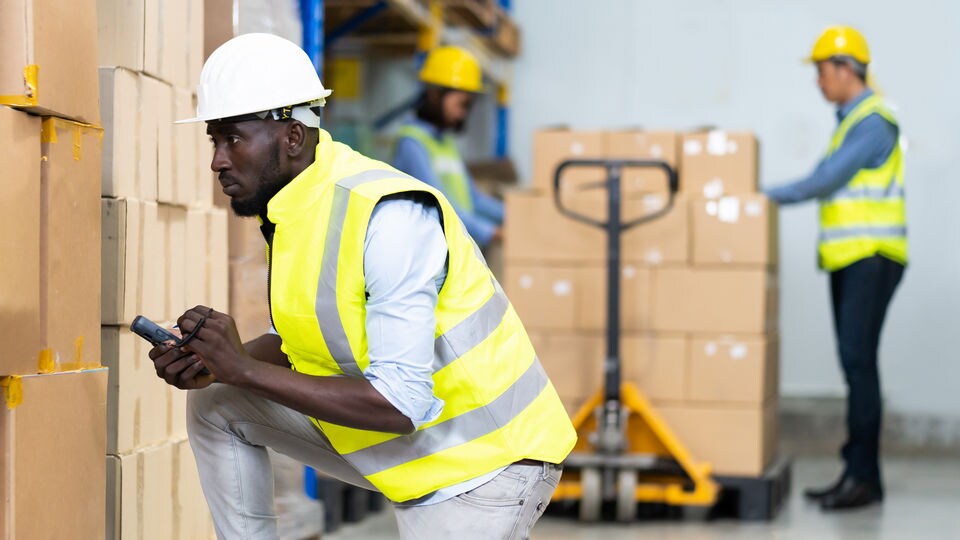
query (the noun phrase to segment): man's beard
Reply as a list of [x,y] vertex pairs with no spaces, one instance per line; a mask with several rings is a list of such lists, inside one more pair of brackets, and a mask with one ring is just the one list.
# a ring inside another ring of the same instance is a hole
[[268,159],[264,164],[259,176],[257,189],[254,194],[244,199],[232,198],[230,204],[236,216],[252,216],[265,215],[269,201],[287,185],[290,179],[282,179],[279,164],[279,142],[273,141]]

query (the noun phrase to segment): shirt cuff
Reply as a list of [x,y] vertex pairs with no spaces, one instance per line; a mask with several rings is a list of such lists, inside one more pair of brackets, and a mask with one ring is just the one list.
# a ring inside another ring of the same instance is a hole
[[444,406],[444,402],[430,393],[430,398],[426,399],[407,388],[404,383],[392,384],[384,379],[370,373],[369,367],[365,375],[373,387],[402,414],[410,420],[415,430],[426,424],[435,421],[441,414]]

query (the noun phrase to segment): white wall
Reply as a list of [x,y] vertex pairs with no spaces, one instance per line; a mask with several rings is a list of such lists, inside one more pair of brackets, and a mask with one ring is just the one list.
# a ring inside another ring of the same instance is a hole
[[[756,131],[761,141],[761,184],[771,185],[801,176],[813,167],[836,124],[832,108],[821,99],[812,67],[800,63],[820,31],[831,23],[857,25],[870,40],[877,83],[899,107],[899,119],[910,146],[906,161],[912,262],[891,309],[881,350],[882,378],[889,408],[905,412],[960,417],[960,364],[957,360],[960,347],[960,182],[957,177],[960,170],[960,109],[954,100],[960,88],[957,52],[960,48],[960,3],[947,1],[833,0],[776,1],[768,0],[514,0],[514,14],[523,29],[523,52],[515,65],[510,150],[524,178],[529,178],[532,131],[542,125],[565,123],[580,129],[637,126],[684,129],[705,124]],[[816,215],[814,203],[781,211],[782,348],[782,394],[795,396],[842,395],[844,388],[834,350],[826,277],[815,269]]]

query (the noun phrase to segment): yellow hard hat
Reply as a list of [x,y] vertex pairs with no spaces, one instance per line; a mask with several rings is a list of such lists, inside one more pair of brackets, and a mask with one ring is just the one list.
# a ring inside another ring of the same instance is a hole
[[867,42],[863,35],[857,30],[849,26],[831,26],[822,32],[815,43],[808,61],[813,62],[820,62],[836,56],[848,56],[863,64],[868,64],[870,60],[870,54]]
[[464,49],[453,46],[442,46],[432,50],[428,55],[419,74],[419,79],[425,83],[463,91],[476,93],[482,91],[482,75],[479,63],[473,55]]

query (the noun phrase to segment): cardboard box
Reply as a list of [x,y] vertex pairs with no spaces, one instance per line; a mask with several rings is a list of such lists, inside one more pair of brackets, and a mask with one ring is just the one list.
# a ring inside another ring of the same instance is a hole
[[[511,191],[506,194],[505,242],[504,246],[506,262],[539,262],[578,263],[605,262],[607,258],[607,232],[599,227],[582,223],[559,212],[551,195],[527,191]],[[685,197],[678,194],[672,208],[665,215],[625,231],[621,239],[621,255],[623,261],[654,265],[669,263],[685,264],[689,259],[689,236],[688,209]],[[622,221],[630,221],[651,215],[666,206],[667,201],[662,195],[649,194],[624,199],[622,207]],[[567,200],[565,194],[563,204],[581,214],[600,221],[607,221],[607,203],[602,194],[596,192]]]
[[[620,328],[625,331],[634,330],[645,330],[652,327],[652,306],[650,270],[632,263],[623,263],[620,280]],[[608,324],[607,315],[608,298],[607,283],[607,267],[598,265],[577,268],[576,283],[577,298],[575,312],[575,327],[579,329],[600,330],[606,329]]]
[[218,47],[236,35],[237,31],[234,26],[234,0],[205,0],[204,5],[203,22],[204,26],[203,35],[204,42],[203,49],[203,59],[205,59]]
[[167,293],[163,319],[175,320],[189,308],[195,305],[188,302],[186,295],[186,283],[192,274],[184,247],[189,240],[187,229],[187,209],[182,207],[159,204],[158,209],[158,216],[166,232],[165,237],[164,256]]
[[683,398],[688,377],[687,361],[688,355],[688,341],[682,336],[677,336],[627,333],[622,336],[621,347],[623,381],[634,384],[648,400],[679,400]]
[[578,288],[578,270],[572,267],[526,266],[508,264],[505,269],[504,289],[524,325],[528,329],[557,329],[568,330],[576,328],[580,295]]
[[46,358],[40,371],[83,369],[100,365],[100,256],[101,242],[100,225],[101,129],[48,116],[42,121],[41,172],[41,235],[40,269],[41,283],[41,325]]
[[5,232],[0,237],[0,252],[7,254],[0,259],[0,343],[4,343],[4,351],[0,358],[0,374],[29,374],[38,372],[38,355],[41,351],[40,298],[40,160],[29,158],[41,155],[41,127],[40,118],[0,106],[0,163],[4,163],[4,177],[3,188],[0,192],[0,227]]
[[[679,134],[673,131],[616,131],[604,133],[605,158],[610,159],[653,160],[663,161],[676,171],[678,164]],[[624,169],[622,184],[624,192],[647,194],[652,193],[664,195],[669,194],[669,175],[661,169],[628,167]]]
[[193,87],[199,72],[191,78],[189,71],[194,67],[202,52],[202,0],[136,0],[121,2],[98,0],[97,5],[97,22],[99,42],[99,64],[103,66],[117,66],[148,73],[152,76],[182,88]]
[[658,268],[654,270],[654,330],[672,332],[763,334],[776,330],[777,316],[777,287],[774,275],[763,269]]
[[711,198],[716,198],[727,195],[737,195],[757,192],[758,183],[758,143],[753,133],[713,131],[685,134],[682,139],[682,153],[680,165],[680,189],[691,196]]
[[266,243],[256,218],[236,216],[232,211],[228,211],[229,247],[229,256],[231,260],[247,260],[262,261],[266,262]]
[[3,457],[0,471],[4,493],[0,507],[0,537],[5,539],[78,538],[104,538],[104,467],[107,385],[107,369],[5,378],[3,388],[7,404],[0,409],[0,453]]
[[157,201],[173,204],[178,204],[182,202],[177,197],[178,193],[175,185],[174,154],[173,146],[174,98],[173,88],[169,84],[162,83],[157,86],[158,98],[154,106],[157,119]]
[[167,305],[166,253],[164,248],[166,241],[166,230],[159,218],[159,209],[157,203],[151,202],[142,202],[142,221],[140,243],[141,264],[139,271],[140,313],[155,321],[159,321],[171,318],[166,312]]
[[761,406],[738,407],[734,406],[708,405],[661,404],[657,406],[658,412],[697,461],[710,463],[714,474],[720,475],[756,477],[762,475],[775,456],[777,449],[777,400],[772,400]]
[[96,0],[4,0],[0,6],[0,103],[24,108],[38,114],[59,116],[93,124],[99,124],[97,64]]
[[717,199],[696,199],[691,204],[693,239],[693,262],[698,265],[740,265],[761,266],[776,265],[778,260],[778,216],[777,207],[761,194],[728,196]]
[[686,398],[692,402],[736,403],[758,405],[777,397],[779,388],[779,343],[776,337],[718,335],[714,336],[701,336],[692,337],[690,344],[689,384]]
[[197,157],[196,164],[197,170],[195,179],[197,192],[193,206],[208,208],[214,205],[214,192],[223,195],[215,173],[211,170],[212,150],[212,145],[209,138],[206,134],[204,125],[200,124],[194,132],[194,138],[197,150]]
[[187,212],[186,228],[188,240],[183,247],[188,265],[192,267],[196,266],[204,268],[204,275],[200,276],[195,275],[188,279],[185,286],[185,296],[186,304],[191,307],[198,305],[210,306],[209,300],[210,296],[209,292],[208,279],[206,275],[206,261],[208,250],[208,235],[207,210],[200,208],[189,208]]
[[139,166],[137,177],[138,186],[137,190],[138,198],[145,201],[158,201],[159,141],[160,129],[159,125],[160,119],[157,104],[164,94],[164,83],[141,73],[139,79],[139,89],[140,101],[138,109],[139,124],[136,132],[138,145],[137,153]]
[[270,328],[271,322],[267,298],[267,264],[265,259],[256,260],[252,259],[237,259],[230,261],[230,314],[235,320],[241,339],[246,342],[268,332]]
[[181,440],[174,440],[130,454],[107,456],[107,538],[142,538],[146,540],[187,539],[208,539],[214,537],[212,520],[201,490],[195,463],[188,442]]
[[[196,143],[197,132],[203,130],[205,124],[172,125],[174,146],[173,151],[174,166],[173,193],[172,199],[176,205],[189,206],[196,204],[198,185],[203,179],[197,177],[198,165],[198,149]],[[195,113],[194,97],[192,91],[174,89],[174,119],[179,120],[193,117]]]
[[603,362],[605,352],[603,339],[599,333],[584,333],[531,331],[529,336],[539,359],[563,403],[568,407],[568,411],[577,409],[590,397],[602,388]]
[[134,199],[121,199],[101,198],[102,225],[101,274],[102,299],[101,304],[101,324],[129,324],[140,311],[140,280],[140,249],[142,218],[142,203]]
[[102,171],[102,195],[113,197],[126,197],[135,198],[139,196],[138,175],[138,140],[139,110],[142,105],[139,99],[139,76],[131,71],[119,68],[99,68],[101,110],[103,117],[104,133]]
[[219,208],[209,208],[208,213],[208,246],[207,257],[209,306],[221,311],[229,311],[230,307],[229,284],[229,241],[227,221],[227,211]]
[[[535,132],[533,142],[533,177],[531,183],[532,188],[549,193],[553,193],[554,177],[557,167],[564,161],[570,159],[604,159],[604,136],[603,132],[573,131],[561,128],[539,130]],[[563,186],[576,186],[606,178],[605,168],[578,167],[563,174]]]
[[[104,365],[110,367],[107,424],[107,452],[116,454],[129,453],[167,440],[170,436],[170,401],[166,382],[158,377],[153,364],[148,355],[151,345],[146,341],[130,331],[128,327],[104,326],[101,331],[104,350]],[[165,323],[157,322],[166,327]]]
[[145,449],[133,454],[107,456],[108,477],[106,515],[108,538],[124,539],[128,538],[161,539],[174,538],[173,460],[174,444],[168,443]]

